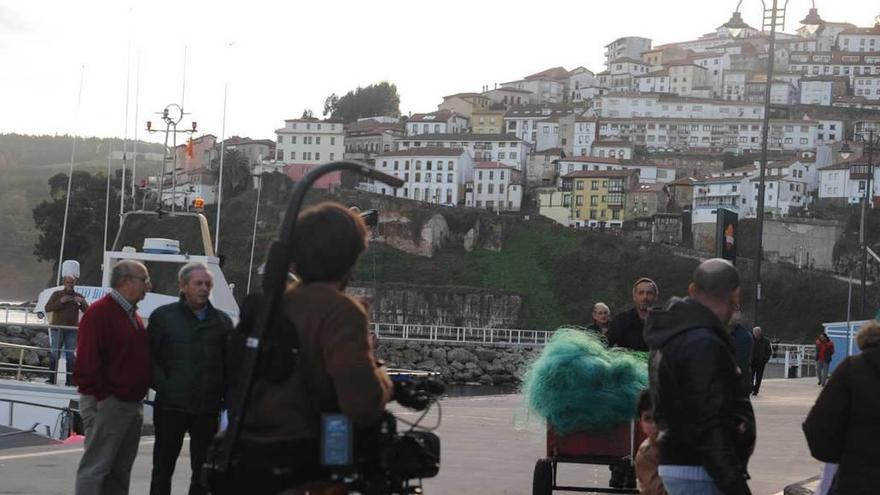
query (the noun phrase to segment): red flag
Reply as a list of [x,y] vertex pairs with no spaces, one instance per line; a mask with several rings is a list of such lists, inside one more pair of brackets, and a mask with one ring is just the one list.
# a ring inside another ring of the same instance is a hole
[[194,146],[192,138],[190,138],[187,143],[185,152],[187,157],[191,159],[195,158],[194,157]]

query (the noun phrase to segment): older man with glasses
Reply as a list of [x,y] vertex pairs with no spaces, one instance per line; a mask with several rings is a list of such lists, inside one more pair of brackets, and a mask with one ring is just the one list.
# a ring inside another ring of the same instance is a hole
[[114,266],[111,275],[111,292],[93,304],[80,323],[74,377],[81,395],[79,404],[85,430],[85,450],[78,468],[75,489],[77,495],[115,495],[128,493],[131,469],[137,453],[143,419],[143,400],[151,382],[148,336],[136,306],[151,288],[149,274],[144,264],[125,259]]

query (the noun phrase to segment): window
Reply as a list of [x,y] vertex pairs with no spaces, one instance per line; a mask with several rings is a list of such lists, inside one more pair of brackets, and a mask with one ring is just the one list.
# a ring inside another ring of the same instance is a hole
[[590,218],[591,220],[595,220],[597,219],[596,210],[590,210]]
[[447,182],[449,183],[453,183],[453,174],[449,173],[451,174],[447,174]]
[[422,164],[421,160],[416,160],[415,163],[415,170],[421,170],[421,164]]
[[583,206],[584,202],[584,197],[579,195],[577,196],[576,197],[576,206]]
[[290,153],[290,160],[295,160],[296,158],[296,153],[297,152],[293,151],[291,152]]
[[447,169],[451,171],[454,170],[454,162],[452,161],[448,161],[447,164]]
[[597,180],[592,180],[591,183],[591,190],[598,190],[599,186],[599,181]]
[[297,140],[297,136],[296,135],[292,135],[294,136],[291,136],[291,142],[292,144],[296,144]]
[[483,184],[479,183],[477,185],[477,193],[480,194],[482,193],[482,185]]
[[316,152],[315,155],[315,160],[320,160],[320,152]]
[[335,145],[335,137],[330,137],[330,145]]
[[584,181],[580,180],[579,180],[577,181],[576,182],[576,190],[583,190],[584,186]]
[[593,206],[598,206],[598,203],[599,197],[595,195],[591,195],[590,198],[590,205]]
[[283,143],[283,137],[284,136],[280,135],[279,134],[277,142],[280,144]]
[[493,194],[494,192],[494,185],[493,183],[489,183],[487,187],[487,190],[488,194]]

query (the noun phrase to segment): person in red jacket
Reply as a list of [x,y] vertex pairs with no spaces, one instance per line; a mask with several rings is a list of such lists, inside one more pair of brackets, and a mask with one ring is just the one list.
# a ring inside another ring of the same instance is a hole
[[818,381],[818,385],[824,386],[827,381],[829,369],[834,351],[834,345],[826,333],[821,333],[816,342],[816,360]]
[[79,404],[85,430],[85,449],[77,471],[75,491],[77,495],[127,494],[129,489],[130,472],[137,453],[143,418],[143,401],[151,382],[151,374],[148,337],[142,319],[137,313],[137,304],[151,288],[149,273],[144,265],[136,261],[124,260],[113,266],[111,277],[111,292],[90,306],[79,325],[74,376],[81,397]]

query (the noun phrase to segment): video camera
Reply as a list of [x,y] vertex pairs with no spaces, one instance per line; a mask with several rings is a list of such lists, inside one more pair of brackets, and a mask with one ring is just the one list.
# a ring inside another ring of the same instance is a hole
[[[440,465],[440,440],[431,430],[438,428],[440,419],[438,397],[445,389],[432,373],[398,371],[389,373],[394,384],[393,399],[404,407],[423,412],[416,421],[410,422],[385,411],[376,425],[356,430],[345,414],[327,413],[321,415],[320,456],[320,473],[328,473],[329,481],[343,484],[351,492],[366,495],[422,494],[421,479],[436,476]],[[262,295],[249,297],[242,307],[242,319],[232,342],[239,342],[240,356],[235,372],[235,384],[229,405],[229,424],[225,433],[217,436],[202,474],[211,493],[219,494],[229,492],[228,480],[235,479],[236,464],[249,454],[241,452],[240,437],[254,384],[258,378],[276,380],[295,372],[299,349],[297,332],[285,318],[280,316],[279,301],[287,282],[291,248],[295,235],[297,219],[305,194],[312,184],[325,174],[345,170],[360,174],[394,187],[402,187],[402,180],[382,173],[363,163],[343,161],[323,165],[312,170],[295,185],[279,236],[270,246],[262,281]],[[304,464],[298,461],[284,462],[287,472],[298,470],[297,464],[314,465],[313,448],[283,449],[281,457],[304,459]],[[421,427],[420,422],[435,403],[438,408],[438,423],[430,428]],[[359,214],[372,227],[378,222],[378,211],[369,210]],[[398,432],[398,423],[408,424],[409,430]],[[256,480],[252,494],[262,493],[256,487],[260,480]],[[315,475],[315,470],[307,470],[301,474]],[[297,455],[288,456],[290,449]]]
[[[394,494],[422,494],[422,479],[436,476],[440,467],[440,438],[431,431],[439,426],[439,422],[431,428],[420,427],[419,423],[444,390],[444,385],[428,373],[397,371],[388,371],[394,384],[393,400],[405,407],[423,413],[417,422],[411,423],[397,418],[386,410],[376,425],[364,430],[352,431],[350,420],[339,414],[325,414],[322,418],[321,451],[321,463],[323,468],[330,472],[330,479],[345,484],[350,491],[367,495]],[[398,430],[398,421],[408,424],[410,428],[402,432]]]

